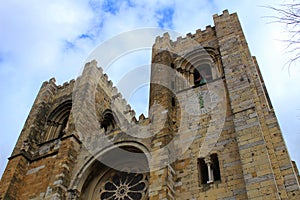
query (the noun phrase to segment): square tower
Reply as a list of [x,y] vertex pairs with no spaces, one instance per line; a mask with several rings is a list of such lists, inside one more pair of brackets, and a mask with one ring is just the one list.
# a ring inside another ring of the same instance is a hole
[[136,120],[134,112],[94,60],[86,64],[81,76],[62,85],[57,85],[54,78],[43,83],[34,103],[2,177],[0,185],[0,199],[119,199],[197,199],[201,200],[214,199],[220,200],[235,199],[300,199],[300,194],[298,170],[290,158],[256,60],[251,54],[236,13],[230,14],[225,10],[222,15],[213,15],[214,26],[207,26],[205,30],[198,30],[193,34],[189,33],[184,37],[178,37],[176,41],[172,41],[168,33],[157,37],[152,49],[149,109],[149,118],[142,115]]

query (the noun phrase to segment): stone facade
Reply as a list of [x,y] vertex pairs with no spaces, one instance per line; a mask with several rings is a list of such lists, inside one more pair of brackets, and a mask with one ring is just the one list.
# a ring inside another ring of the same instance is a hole
[[38,94],[3,175],[0,186],[0,199],[132,199],[197,199],[201,200],[268,199],[300,199],[299,177],[296,165],[291,161],[281,133],[280,128],[266,90],[256,59],[250,53],[237,15],[224,10],[222,15],[213,15],[214,27],[207,26],[205,30],[198,30],[193,34],[189,34],[184,38],[180,37],[175,41],[170,40],[168,33],[156,38],[152,52],[151,80],[148,119],[141,115],[137,121],[133,111],[94,60],[86,64],[82,76],[61,86],[56,84],[54,79],[44,82]]

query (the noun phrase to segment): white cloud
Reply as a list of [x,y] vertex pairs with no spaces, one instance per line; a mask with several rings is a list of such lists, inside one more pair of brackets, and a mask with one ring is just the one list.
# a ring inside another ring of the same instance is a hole
[[52,67],[53,61],[55,61],[61,51],[60,50],[63,40],[71,40],[86,30],[89,24],[92,14],[89,8],[83,4],[73,4],[72,1],[64,1],[64,3],[57,1],[34,1],[31,3],[10,1],[1,6],[0,11],[2,16],[0,23],[6,28],[3,28],[0,34],[1,46],[1,50],[13,54],[19,62],[30,62],[32,67],[37,67],[41,66],[48,67]]
[[175,2],[175,10],[174,17],[173,21],[175,30],[182,33],[183,34],[190,33],[188,32],[195,33],[196,29],[200,29],[204,30],[207,25],[213,25],[212,14],[212,4],[208,1],[202,1],[192,0],[190,1],[180,0]]

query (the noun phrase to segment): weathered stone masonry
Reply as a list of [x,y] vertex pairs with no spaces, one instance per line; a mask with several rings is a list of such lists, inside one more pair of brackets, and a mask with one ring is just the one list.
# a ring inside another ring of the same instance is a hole
[[[134,118],[135,113],[97,65],[96,61],[87,62],[82,76],[60,86],[52,79],[43,83],[34,103],[10,158],[0,184],[0,199],[105,199],[115,195],[121,198],[128,197],[135,199],[197,199],[201,200],[268,199],[300,199],[299,174],[295,163],[291,161],[284,140],[261,75],[256,58],[251,55],[236,13],[230,14],[225,10],[222,14],[213,16],[214,25],[172,41],[167,33],[156,38],[152,52],[151,80],[148,119],[143,114],[138,119]],[[97,158],[116,161],[115,165],[125,169],[132,166],[149,170],[139,174],[129,176],[100,162]],[[132,134],[140,135],[145,130],[159,131],[151,137],[135,137],[126,133],[120,124],[137,127]],[[143,155],[138,159],[126,160],[121,157],[115,147]],[[134,189],[129,183],[124,186],[119,186],[117,178],[124,176],[141,187]],[[73,98],[83,98],[82,105],[78,106]],[[94,96],[85,88],[94,88],[96,92]],[[200,84],[194,80],[200,77],[206,80]],[[74,112],[84,108],[86,112],[78,115]],[[188,113],[194,110],[200,111],[194,117]],[[108,138],[113,143],[108,147],[104,138]],[[164,122],[159,129],[157,122]],[[86,121],[90,122],[89,126],[85,126]],[[89,142],[90,146],[86,147],[85,142]],[[96,133],[94,127],[99,127]],[[73,88],[80,88],[79,92]]]

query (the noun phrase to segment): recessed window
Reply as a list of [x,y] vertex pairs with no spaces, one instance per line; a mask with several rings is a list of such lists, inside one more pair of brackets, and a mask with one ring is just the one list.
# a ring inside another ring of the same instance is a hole
[[201,185],[212,183],[215,181],[220,181],[221,179],[219,163],[217,154],[211,154],[211,155],[205,158],[199,158],[198,160],[199,178]]
[[213,79],[212,75],[211,66],[208,64],[201,64],[200,66],[194,69],[194,85],[196,86],[205,84],[207,82],[212,80]]
[[99,127],[104,128],[105,132],[107,132],[112,131],[115,127],[115,122],[114,117],[111,111],[110,110],[106,110],[103,114],[103,120],[101,122],[101,126]]
[[208,169],[206,164],[204,158],[200,158],[198,161],[198,165],[200,173],[200,183],[203,184],[207,184],[207,182],[209,177],[208,176]]
[[175,98],[173,96],[171,102],[172,100],[172,106],[175,107],[176,105]]
[[211,155],[211,159],[212,163],[211,166],[213,173],[213,177],[214,181],[218,181],[221,180],[220,171],[219,162],[217,154],[213,154]]
[[204,78],[200,72],[196,69],[194,71],[194,84],[195,86],[204,85],[206,82],[205,78]]
[[47,123],[46,128],[47,126],[46,134],[43,141],[44,142],[61,137],[67,132],[67,124],[71,110],[72,106],[72,102],[70,101],[66,101],[58,106],[57,108],[53,110],[47,118]]

